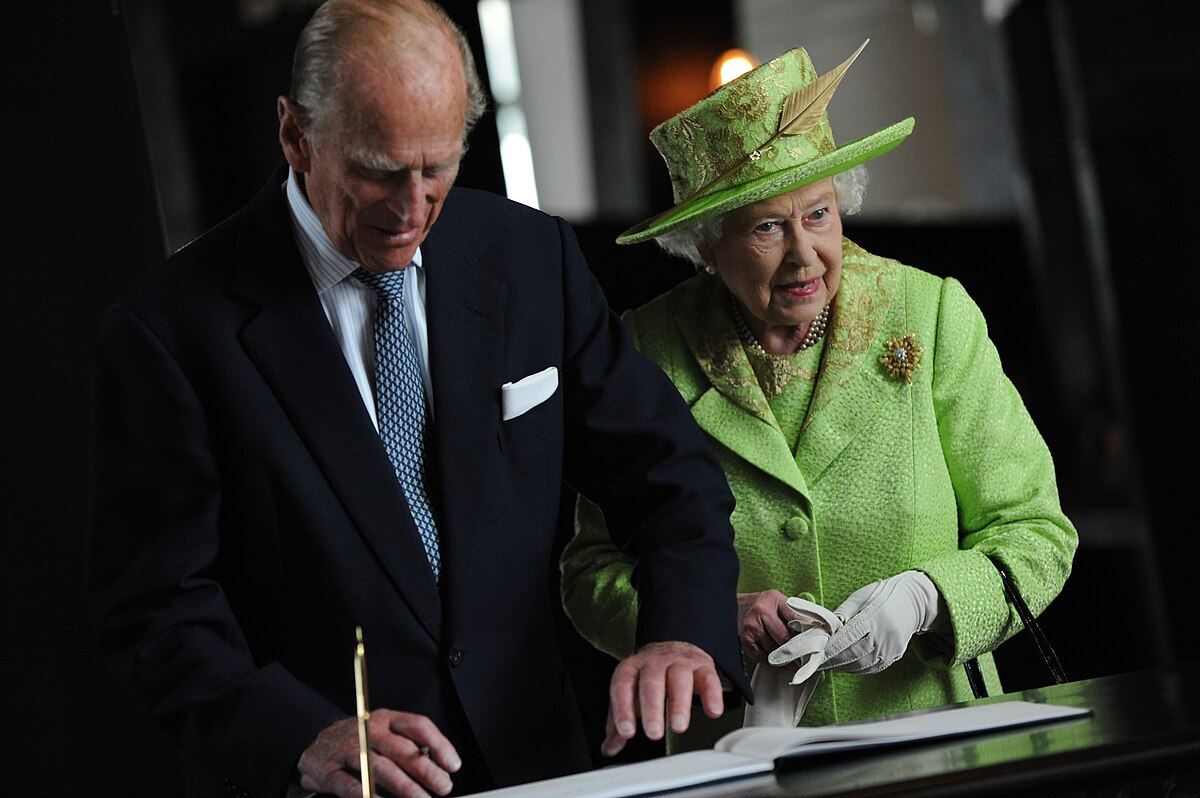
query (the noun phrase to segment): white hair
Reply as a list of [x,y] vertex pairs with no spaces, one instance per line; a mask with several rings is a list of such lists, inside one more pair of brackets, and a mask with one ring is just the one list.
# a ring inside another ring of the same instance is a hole
[[442,29],[459,50],[466,82],[467,107],[465,113],[464,140],[486,110],[487,100],[475,64],[470,46],[463,32],[437,3],[427,0],[400,2],[393,0],[330,0],[321,5],[300,33],[294,55],[290,97],[307,132],[318,141],[337,129],[331,117],[338,111],[337,98],[344,64],[353,56],[353,44],[362,29],[377,23],[363,12],[373,8],[386,14],[418,17],[422,8],[427,10],[431,21]]
[[[704,269],[711,272],[711,266],[705,263],[699,252],[700,247],[716,242],[721,237],[724,214],[695,220],[678,229],[658,236],[655,240],[661,248],[669,254],[688,260],[699,269]],[[856,214],[861,210],[863,198],[868,180],[867,168],[861,164],[846,171],[833,175],[833,182],[839,214],[843,216]]]

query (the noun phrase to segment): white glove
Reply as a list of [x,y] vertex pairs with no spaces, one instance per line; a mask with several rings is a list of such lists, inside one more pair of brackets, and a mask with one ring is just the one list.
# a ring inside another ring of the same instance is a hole
[[928,632],[944,619],[945,607],[935,586],[924,573],[911,570],[867,585],[854,592],[834,611],[844,624],[831,635],[820,670],[831,669],[853,674],[874,674],[887,668],[903,656],[912,637]]
[[922,572],[908,571],[891,578],[872,583],[855,592],[833,612],[815,603],[794,597],[787,599],[788,607],[800,617],[787,624],[797,634],[768,655],[768,664],[778,667],[793,664],[798,668],[791,676],[757,666],[751,681],[757,701],[746,709],[744,726],[797,726],[816,688],[819,670],[836,669],[851,673],[869,674],[881,671],[903,656],[912,636],[932,630],[946,619],[945,607],[933,583]]
[[842,619],[820,605],[795,597],[787,599],[787,606],[800,617],[788,623],[789,628],[798,633],[767,656],[769,664],[778,667],[798,662],[798,670],[791,680],[791,684],[799,684],[815,674],[826,659],[826,651],[832,635],[842,627]]
[[792,727],[798,725],[815,690],[819,679],[818,668],[825,660],[825,649],[832,633],[841,627],[841,620],[823,606],[794,597],[787,600],[788,607],[800,617],[788,623],[789,628],[798,633],[767,656],[769,664],[778,667],[793,664],[798,668],[793,675],[760,665],[753,672],[751,685],[756,700],[745,708],[744,727],[769,726]]

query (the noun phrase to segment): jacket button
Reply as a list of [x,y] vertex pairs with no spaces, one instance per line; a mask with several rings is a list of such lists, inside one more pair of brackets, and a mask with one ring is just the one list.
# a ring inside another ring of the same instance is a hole
[[783,526],[783,532],[786,537],[793,540],[808,534],[809,530],[808,520],[803,517],[793,517],[785,522]]
[[457,667],[460,663],[464,653],[459,649],[455,648],[449,652],[448,657],[449,664],[453,667]]

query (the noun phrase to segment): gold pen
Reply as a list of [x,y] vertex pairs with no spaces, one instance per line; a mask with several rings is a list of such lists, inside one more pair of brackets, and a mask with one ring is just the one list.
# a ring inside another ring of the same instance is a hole
[[368,709],[365,654],[361,627],[356,626],[356,645],[354,663],[358,728],[360,750],[359,755],[362,792],[362,798],[373,798],[373,781],[371,773],[370,751],[367,722],[370,716]]

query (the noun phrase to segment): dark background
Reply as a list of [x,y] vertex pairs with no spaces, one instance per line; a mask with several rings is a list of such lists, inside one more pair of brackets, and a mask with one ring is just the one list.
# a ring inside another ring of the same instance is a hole
[[[287,89],[291,47],[309,11],[297,8],[253,28],[241,24],[230,1],[75,0],[56,2],[10,2],[0,32],[3,73],[3,207],[0,216],[0,259],[6,284],[3,308],[2,526],[16,553],[3,556],[3,719],[7,742],[3,783],[13,794],[161,796],[177,792],[177,754],[104,670],[84,609],[82,585],[88,390],[91,349],[100,310],[171,247],[169,234],[184,217],[205,228],[239,207],[257,190],[278,159],[273,98]],[[847,233],[869,249],[962,281],[984,310],[1003,360],[1055,454],[1065,508],[1079,526],[1081,545],[1072,579],[1043,619],[1072,679],[1086,678],[1200,657],[1190,597],[1195,534],[1194,307],[1200,293],[1194,259],[1197,104],[1196,28],[1182,3],[1122,4],[1111,0],[1022,0],[1004,22],[1023,163],[1033,192],[1015,218],[918,224],[852,222]],[[621,42],[634,53],[631,80],[654,75],[664,61],[706,63],[733,43],[727,1],[643,2],[584,2],[590,42]],[[616,248],[611,239],[637,218],[614,218],[576,227],[590,262],[617,310],[643,302],[690,272],[649,246]],[[609,662],[564,627],[584,708],[598,733]],[[503,192],[494,128],[484,118],[458,182]],[[1007,687],[1013,690],[1048,682],[1023,635],[997,652]],[[668,205],[666,176],[647,143],[644,180],[649,208]],[[151,156],[163,122],[178,125],[190,149]],[[453,0],[446,7],[479,44],[473,2]],[[591,48],[589,70],[604,75],[604,53]],[[163,203],[163,186],[191,189]]]

